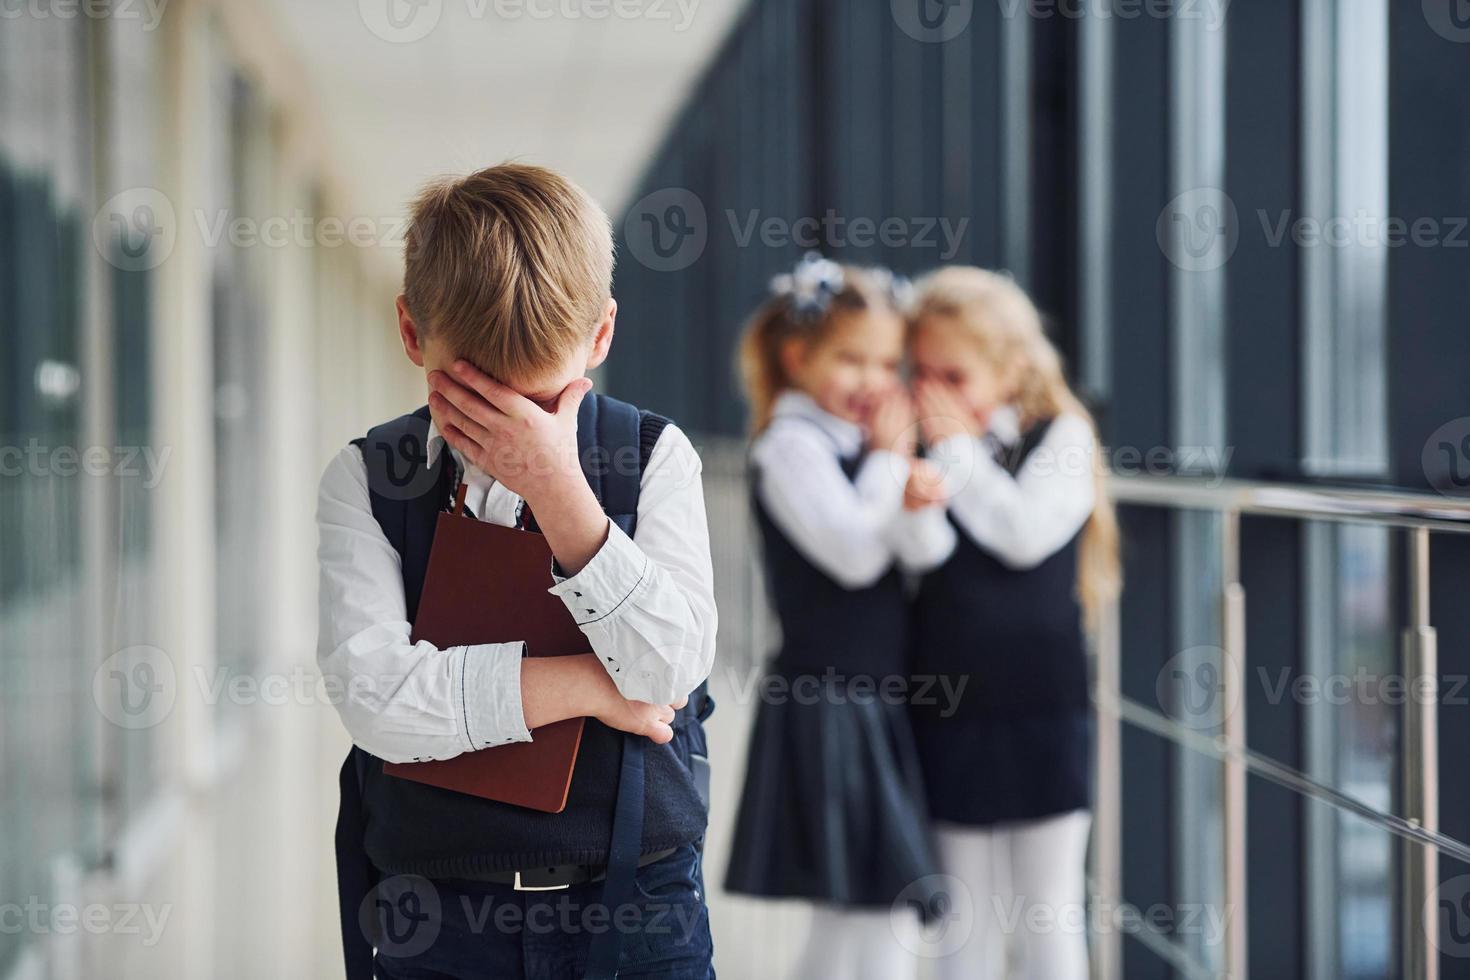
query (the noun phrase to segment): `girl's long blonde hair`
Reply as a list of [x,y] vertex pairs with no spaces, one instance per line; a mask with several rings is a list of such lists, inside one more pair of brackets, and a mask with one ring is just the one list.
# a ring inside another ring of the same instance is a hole
[[772,295],[759,307],[743,329],[739,347],[739,366],[742,384],[750,407],[750,429],[753,437],[768,427],[775,401],[783,391],[793,386],[782,361],[782,349],[792,338],[815,344],[825,338],[841,318],[867,310],[886,309],[901,317],[900,303],[895,294],[895,278],[884,269],[870,269],[841,265],[809,254],[791,275],[779,276],[772,282]]
[[944,319],[953,324],[978,345],[983,356],[1002,373],[1011,372],[1017,383],[1015,398],[1024,426],[1068,412],[1086,419],[1093,432],[1095,504],[1084,530],[1079,552],[1077,593],[1088,629],[1096,630],[1104,607],[1119,594],[1122,580],[1116,514],[1107,493],[1105,468],[1097,457],[1100,453],[1095,421],[1065,380],[1060,354],[1045,335],[1039,312],[1024,291],[1008,276],[973,267],[954,266],[938,270],[919,282],[911,322],[917,328],[927,319]]

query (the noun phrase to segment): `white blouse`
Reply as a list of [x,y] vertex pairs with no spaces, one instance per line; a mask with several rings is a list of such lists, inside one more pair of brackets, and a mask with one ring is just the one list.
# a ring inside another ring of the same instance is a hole
[[[1013,477],[996,459],[983,439],[963,435],[951,437],[934,446],[930,456],[946,475],[950,514],[972,541],[1008,566],[1017,569],[1033,568],[1068,544],[1089,519],[1096,502],[1095,467],[1096,441],[1090,423],[1078,414],[1059,415]],[[989,434],[1011,449],[1018,441],[1014,411],[1007,409],[995,412]],[[952,534],[947,548],[931,550],[922,571],[946,561],[955,546]],[[940,507],[919,512],[917,519],[928,525],[945,523]]]
[[935,555],[952,548],[951,530],[945,522],[919,521],[903,509],[903,495],[909,472],[908,458],[884,449],[871,449],[851,481],[842,469],[840,460],[858,454],[866,440],[861,427],[823,411],[805,392],[782,392],[774,405],[772,422],[752,444],[751,455],[755,468],[756,493],[770,518],[801,554],[845,588],[856,589],[874,584],[897,562],[904,568],[930,567]]

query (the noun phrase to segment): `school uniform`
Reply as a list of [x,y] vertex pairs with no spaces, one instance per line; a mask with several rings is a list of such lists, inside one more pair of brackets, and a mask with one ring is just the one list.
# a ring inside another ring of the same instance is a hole
[[[695,691],[675,721],[675,740],[661,747],[587,719],[566,809],[557,815],[541,813],[384,775],[383,761],[422,761],[532,738],[521,709],[519,642],[441,648],[409,641],[437,519],[462,481],[470,516],[508,526],[535,525],[520,497],[449,450],[425,408],[370,430],[330,462],[319,492],[320,667],[344,692],[336,707],[356,746],[342,768],[337,838],[344,939],[350,977],[369,976],[375,967],[383,976],[432,969],[436,975],[569,977],[660,970],[658,976],[711,977],[708,926],[697,854],[707,821],[708,761],[702,721],[712,707],[701,687],[713,660],[716,621],[699,460],[685,435],[666,420],[601,395],[588,395],[579,411],[578,440],[584,471],[610,520],[607,541],[582,570],[553,585],[624,697],[663,704]],[[539,893],[640,906],[640,883],[686,881],[674,900],[694,910],[697,925],[685,935],[638,933],[610,946],[593,929],[460,928],[465,895],[513,903]],[[410,894],[412,909],[435,909],[423,926],[436,936],[426,949],[396,940],[388,918],[406,883],[426,882],[435,902]]]
[[996,411],[985,437],[953,436],[931,449],[957,486],[946,510],[931,510],[926,520],[947,530],[949,545],[933,554],[913,602],[913,674],[966,682],[958,701],[915,704],[911,712],[927,797],[946,871],[968,882],[981,914],[969,950],[939,963],[941,977],[1003,977],[1006,940],[1019,943],[1028,962],[1024,976],[1085,977],[1085,945],[1081,938],[1005,934],[977,897],[1012,894],[1053,907],[1083,900],[1083,866],[1091,796],[1092,728],[1085,640],[1076,588],[1079,538],[1095,502],[1092,429],[1086,419],[1066,414],[1019,431],[1014,410]]
[[766,582],[783,639],[772,661],[754,725],[726,885],[730,891],[759,896],[805,898],[847,909],[888,909],[904,889],[935,870],[912,735],[903,706],[877,697],[853,697],[881,680],[904,676],[908,637],[906,602],[899,564],[911,542],[903,520],[902,497],[908,461],[882,449],[863,453],[864,436],[859,427],[822,411],[805,393],[787,392],[778,397],[771,422],[751,448],[752,491]]

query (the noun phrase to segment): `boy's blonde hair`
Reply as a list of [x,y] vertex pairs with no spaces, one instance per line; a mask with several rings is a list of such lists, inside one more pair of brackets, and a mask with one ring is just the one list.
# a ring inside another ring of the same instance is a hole
[[[1091,416],[1064,379],[1061,356],[1045,335],[1040,314],[1026,293],[1010,277],[974,267],[955,266],[938,270],[919,282],[910,324],[917,330],[927,322],[942,321],[957,328],[978,346],[982,356],[1000,371],[1014,370],[1017,381],[1016,405],[1025,421],[1051,420],[1063,412],[1083,417],[1093,429],[1096,452],[1096,428]],[[1094,458],[1095,504],[1082,538],[1078,562],[1078,594],[1090,629],[1098,627],[1102,608],[1120,592],[1119,532],[1115,513],[1107,492],[1104,468]]]
[[594,334],[611,294],[613,246],[608,216],[581,188],[552,170],[508,162],[457,178],[445,178],[429,183],[414,203],[407,237],[403,289],[406,305],[420,331],[502,382],[528,380],[559,365]]

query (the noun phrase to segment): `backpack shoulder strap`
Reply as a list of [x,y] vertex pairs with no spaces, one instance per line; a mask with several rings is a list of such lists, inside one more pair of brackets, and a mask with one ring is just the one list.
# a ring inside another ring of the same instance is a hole
[[373,515],[388,540],[403,560],[405,595],[410,622],[414,619],[437,514],[446,507],[452,494],[455,475],[450,454],[442,451],[433,467],[427,462],[427,436],[430,420],[427,406],[369,430],[365,436],[352,442],[363,454]]
[[[642,475],[647,469],[656,444],[672,420],[606,396],[598,396],[602,403],[598,406],[599,444],[612,464],[602,478],[604,496],[600,496],[610,517],[632,537],[636,525],[636,514]],[[714,709],[713,699],[708,696],[706,683],[690,694],[689,704],[678,713],[675,724],[676,730],[690,723],[701,723]],[[614,502],[620,511],[615,512],[608,502]],[[582,431],[579,418],[579,440]],[[636,467],[628,464],[636,459]],[[619,519],[626,512],[626,520]]]
[[365,436],[351,441],[363,451],[368,468],[370,488],[381,492],[391,487],[403,488],[408,487],[427,457],[427,434],[430,422],[428,407],[424,406],[415,411],[369,429]]
[[646,471],[654,449],[665,428],[669,425],[671,420],[666,417],[643,409],[640,413],[640,443],[639,450],[640,470]]
[[[584,473],[608,517],[630,536],[634,535],[642,476],[656,439],[668,422],[609,396],[589,393],[579,409],[578,430],[579,455]],[[624,734],[608,864],[601,901],[604,907],[615,908],[632,899],[643,826],[645,778],[644,773],[645,739]],[[588,980],[608,980],[617,974],[622,938],[618,930],[607,930],[594,938],[588,950],[585,974]]]
[[670,420],[654,413],[641,411],[633,405],[603,394],[590,394],[582,401],[578,421],[578,442],[579,456],[585,476],[606,513],[626,533],[632,536],[636,528],[637,509],[642,477],[657,441]]

